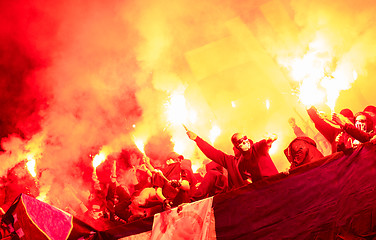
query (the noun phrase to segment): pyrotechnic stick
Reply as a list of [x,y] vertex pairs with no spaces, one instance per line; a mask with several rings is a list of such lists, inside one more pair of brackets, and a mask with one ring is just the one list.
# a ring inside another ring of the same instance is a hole
[[188,131],[187,127],[183,124],[181,125],[184,127],[185,131]]

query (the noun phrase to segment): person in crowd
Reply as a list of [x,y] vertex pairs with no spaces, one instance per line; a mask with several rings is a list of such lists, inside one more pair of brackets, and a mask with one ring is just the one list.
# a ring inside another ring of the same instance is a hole
[[186,128],[186,134],[191,140],[195,141],[200,150],[210,159],[227,169],[228,173],[228,184],[230,189],[237,188],[252,182],[256,182],[270,176],[279,173],[268,152],[273,142],[278,138],[275,136],[267,138],[255,143],[244,135],[240,133],[233,134],[231,141],[233,145],[234,155],[227,154],[215,148],[191,131]]
[[[339,125],[328,117],[324,115],[319,113],[317,109],[313,106],[306,110],[309,116],[314,123],[316,128],[330,143],[332,147],[332,153],[340,151],[345,151],[352,148],[352,144],[353,138],[345,132],[345,134]],[[350,109],[345,108],[340,111],[340,114],[345,117],[348,123],[353,123],[354,116],[353,113]]]
[[127,190],[118,182],[117,177],[116,165],[117,161],[115,160],[113,164],[113,167],[111,171],[111,177],[110,175],[111,180],[109,184],[106,197],[107,203],[107,207],[109,214],[110,221],[117,220],[121,219],[125,221],[130,217],[130,213],[129,206],[131,203],[131,197]]
[[226,192],[228,187],[227,178],[223,173],[223,167],[215,162],[211,161],[205,165],[206,169],[206,173],[197,190],[190,200],[195,201],[196,201],[222,193]]
[[168,208],[177,206],[183,203],[188,203],[190,200],[190,194],[195,185],[194,177],[193,172],[191,168],[191,161],[176,153],[172,151],[167,157],[166,164],[167,166],[162,169],[162,174],[155,174],[152,179],[152,183],[156,189],[158,199],[164,203],[164,208]]
[[146,165],[149,173],[152,177],[152,187],[145,188],[135,195],[130,206],[133,215],[132,220],[137,218],[137,215],[142,215],[141,217],[149,216],[161,211],[166,210],[184,203],[189,203],[191,195],[190,194],[195,185],[195,181],[191,167],[191,161],[172,151],[166,158],[165,166],[161,169],[156,169],[150,164],[150,160],[146,157]]
[[373,132],[376,132],[376,106],[372,105],[368,105],[363,111],[364,112],[368,114],[369,114],[372,119],[374,126]]
[[[317,145],[318,150],[326,156],[326,155],[330,155],[332,152],[331,145],[325,137],[319,132],[315,132],[315,134],[313,138]],[[296,137],[309,137],[309,135],[304,132],[296,123],[294,118],[292,117],[288,119],[289,124],[293,130]],[[314,132],[313,130],[309,128],[312,132]]]
[[294,139],[284,151],[285,154],[287,158],[291,165],[290,166],[290,170],[294,169],[305,164],[313,162],[323,157],[323,155],[317,148],[317,146],[314,140],[308,137],[302,136],[303,137],[298,137]]
[[375,136],[375,132],[373,131],[374,127],[373,121],[371,116],[368,113],[364,112],[359,112],[355,114],[355,124],[352,124],[346,121],[346,120],[342,115],[338,114],[333,114],[333,121],[334,121],[348,134],[355,139],[353,142],[353,146],[356,147],[361,143],[364,143],[369,141]]

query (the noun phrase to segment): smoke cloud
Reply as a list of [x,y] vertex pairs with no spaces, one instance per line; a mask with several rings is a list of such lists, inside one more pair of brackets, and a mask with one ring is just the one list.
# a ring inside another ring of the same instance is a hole
[[[316,57],[328,59],[324,71],[335,76],[335,82],[330,82],[338,91],[334,112],[348,107],[355,112],[361,111],[365,106],[374,104],[374,83],[376,47],[375,7],[372,1],[286,1],[282,0],[260,1],[206,1],[202,2],[182,1],[173,2],[164,0],[158,1],[78,1],[69,0],[46,3],[45,1],[5,0],[0,3],[0,105],[2,147],[0,175],[5,177],[8,170],[32,153],[40,172],[39,187],[60,186],[49,192],[58,198],[59,191],[85,195],[79,191],[89,189],[81,172],[83,166],[90,167],[91,161],[90,154],[95,156],[105,145],[110,154],[119,154],[123,149],[135,148],[135,138],[144,140],[146,154],[156,161],[162,161],[167,154],[179,145],[183,155],[198,166],[205,158],[188,138],[182,125],[170,122],[166,115],[166,104],[174,93],[184,95],[187,109],[195,111],[196,120],[181,122],[207,141],[212,127],[217,125],[222,131],[213,144],[228,153],[233,153],[230,138],[234,132],[242,132],[255,141],[261,140],[267,134],[274,133],[279,136],[272,158],[280,172],[290,166],[282,153],[294,136],[287,119],[294,117],[300,126],[311,134],[314,128],[296,94],[299,87],[290,74],[291,70],[284,63],[316,50]],[[358,78],[352,77],[354,70]]]

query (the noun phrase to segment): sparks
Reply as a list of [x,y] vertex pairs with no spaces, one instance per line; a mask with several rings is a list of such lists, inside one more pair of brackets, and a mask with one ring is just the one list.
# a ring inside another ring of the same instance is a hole
[[[299,82],[298,96],[301,103],[308,107],[313,105],[325,103],[333,111],[337,100],[342,90],[345,90],[350,88],[352,82],[357,79],[357,74],[348,58],[338,59],[330,53],[331,46],[326,42],[324,37],[318,36],[309,46],[309,51],[301,58],[296,58],[288,60],[279,60],[280,64],[284,66],[288,69],[293,80]],[[333,70],[333,62],[336,62],[336,68]]]

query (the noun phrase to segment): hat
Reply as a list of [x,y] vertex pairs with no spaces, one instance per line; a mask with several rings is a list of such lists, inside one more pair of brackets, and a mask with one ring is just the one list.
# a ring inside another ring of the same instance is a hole
[[302,136],[303,137],[298,137],[294,139],[284,151],[285,155],[290,163],[291,162],[293,161],[291,150],[291,145],[296,141],[300,140],[305,142],[309,144],[315,146],[313,147],[317,147],[316,144],[316,142],[312,139],[308,137]]
[[348,118],[354,118],[354,114],[353,113],[350,109],[346,108],[344,110],[343,108],[340,112],[340,114]]

